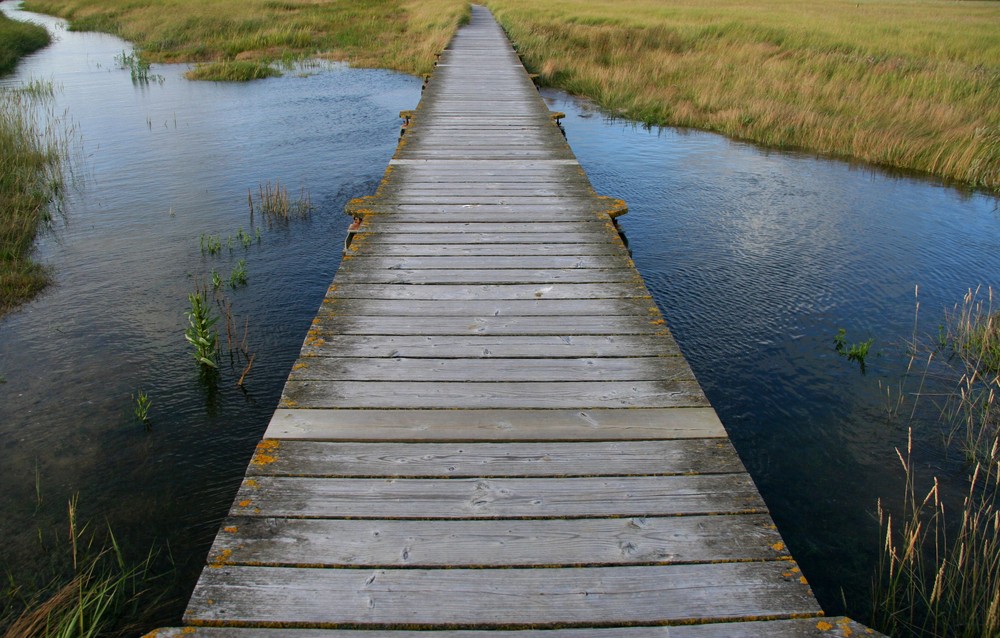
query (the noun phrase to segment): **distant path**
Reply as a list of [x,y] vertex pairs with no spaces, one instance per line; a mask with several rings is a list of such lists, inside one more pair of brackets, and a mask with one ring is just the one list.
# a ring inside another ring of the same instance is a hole
[[425,638],[843,636],[867,631],[846,619],[826,619],[767,514],[767,509],[646,290],[609,216],[623,211],[620,201],[597,197],[500,28],[485,9],[474,6],[472,19],[443,55],[376,196],[352,203],[354,213],[363,218],[286,384],[284,395],[218,536],[184,618],[189,627],[154,631],[157,636],[368,638],[379,636]]

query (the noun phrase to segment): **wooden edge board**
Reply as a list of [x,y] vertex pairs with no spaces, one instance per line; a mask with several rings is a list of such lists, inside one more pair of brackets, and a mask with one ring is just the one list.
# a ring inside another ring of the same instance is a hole
[[874,631],[846,617],[837,617],[701,624],[682,626],[644,626],[593,628],[505,630],[468,630],[414,631],[403,629],[383,629],[376,632],[361,630],[276,629],[219,627],[160,628],[149,633],[143,638],[391,638],[764,638],[885,638],[883,634]]
[[421,628],[519,627],[523,628],[633,624],[689,624],[693,622],[818,616],[822,613],[808,586],[796,576],[787,577],[789,562],[778,562],[557,569],[378,569],[304,569],[227,566],[204,570],[184,617],[189,624],[239,624],[252,626],[389,628],[400,623]]

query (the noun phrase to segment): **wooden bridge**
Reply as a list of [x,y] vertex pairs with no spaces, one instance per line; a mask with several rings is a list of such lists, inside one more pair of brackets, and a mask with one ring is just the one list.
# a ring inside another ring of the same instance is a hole
[[597,638],[791,636],[842,636],[872,633],[845,618],[826,619],[781,538],[757,491],[645,288],[611,220],[624,204],[596,195],[501,29],[483,7],[473,7],[472,19],[443,54],[376,196],[352,203],[352,212],[362,219],[287,381],[284,395],[211,551],[180,628],[156,630],[155,636],[346,638]]

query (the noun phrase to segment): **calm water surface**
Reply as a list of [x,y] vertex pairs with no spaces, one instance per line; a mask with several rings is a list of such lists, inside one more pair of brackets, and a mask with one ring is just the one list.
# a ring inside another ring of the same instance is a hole
[[[183,66],[154,66],[165,81],[137,87],[113,61],[129,44],[105,35],[66,33],[58,21],[34,16],[56,32],[59,42],[24,61],[7,83],[49,78],[59,87],[57,111],[67,110],[83,141],[64,223],[41,241],[40,255],[54,270],[56,284],[39,299],[0,323],[0,482],[0,532],[5,537],[0,563],[23,576],[46,564],[35,530],[60,524],[68,497],[79,491],[83,520],[108,521],[135,551],[167,546],[177,566],[175,582],[163,584],[177,600],[149,622],[175,622],[272,410],[310,321],[337,267],[346,220],[340,211],[347,198],[372,193],[395,146],[399,112],[418,103],[419,80],[393,73],[340,67],[246,84],[194,83],[182,79]],[[567,137],[599,192],[628,200],[631,211],[622,221],[642,273],[824,606],[836,613],[843,597],[863,610],[875,543],[874,502],[899,490],[893,447],[906,437],[900,425],[887,424],[876,380],[896,383],[903,365],[901,343],[913,332],[913,289],[918,284],[928,331],[970,285],[997,283],[1000,272],[1000,216],[993,198],[804,155],[769,152],[709,134],[645,129],[607,119],[583,103],[554,92],[545,96],[566,118]],[[249,347],[258,354],[244,393],[233,384],[240,371],[224,365],[217,392],[201,383],[183,337],[188,293],[213,269],[225,277],[240,258],[246,259],[250,285],[226,292],[238,317],[249,319]],[[294,194],[305,187],[316,208],[310,220],[263,231],[261,243],[213,257],[199,251],[200,234],[231,235],[248,226],[247,191],[278,178]],[[873,336],[881,353],[864,376],[832,352],[832,337],[841,326],[855,342]],[[141,387],[153,398],[150,432],[131,417],[131,395]],[[955,473],[955,461],[929,453],[922,461],[928,472]],[[920,436],[932,441],[936,429],[927,426]]]

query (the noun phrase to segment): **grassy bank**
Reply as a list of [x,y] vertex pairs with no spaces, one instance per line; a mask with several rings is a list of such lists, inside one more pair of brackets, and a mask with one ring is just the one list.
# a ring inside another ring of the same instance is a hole
[[527,65],[541,74],[542,82],[591,98],[609,111],[648,123],[697,127],[776,147],[805,149],[905,169],[914,169],[1000,192],[1000,5],[996,2],[945,2],[934,0],[715,0],[709,3],[698,0],[487,0],[489,6],[507,30]]
[[51,219],[63,189],[60,154],[66,146],[65,136],[56,128],[42,124],[39,117],[39,106],[52,97],[52,86],[44,83],[35,83],[22,88],[0,88],[0,317],[31,298],[47,285],[49,278],[47,270],[32,259],[35,236]]
[[72,29],[110,32],[132,42],[141,49],[144,59],[155,62],[204,62],[195,79],[242,79],[250,65],[241,63],[281,61],[300,55],[350,61],[355,65],[389,68],[411,73],[430,72],[435,54],[444,48],[457,26],[468,17],[468,6],[460,0],[359,0],[345,1],[276,0],[28,0],[24,8],[68,18]]
[[6,74],[13,70],[17,62],[20,58],[45,46],[50,43],[50,37],[46,29],[38,25],[12,20],[0,12],[0,75]]

